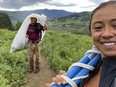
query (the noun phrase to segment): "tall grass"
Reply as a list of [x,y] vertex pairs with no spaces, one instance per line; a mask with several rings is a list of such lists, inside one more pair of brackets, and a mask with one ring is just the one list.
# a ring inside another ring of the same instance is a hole
[[91,48],[93,43],[92,44],[92,40],[91,37],[83,35],[79,35],[67,33],[59,33],[51,32],[47,32],[42,42],[41,46],[41,50],[42,54],[46,56],[48,63],[51,68],[57,72],[62,69],[65,70],[67,70],[70,65],[75,62],[76,62],[82,58],[86,51],[90,49]]
[[19,87],[24,83],[26,82],[25,75],[25,74],[27,70],[27,64],[28,66],[27,57],[26,50],[20,51],[21,52],[10,53],[10,49],[12,41],[16,33],[17,32],[12,32],[5,29],[0,29],[0,87]]

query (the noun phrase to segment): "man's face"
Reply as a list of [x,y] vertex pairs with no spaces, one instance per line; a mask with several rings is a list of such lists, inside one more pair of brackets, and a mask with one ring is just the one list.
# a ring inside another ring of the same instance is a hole
[[31,23],[33,23],[31,24],[36,23],[37,19],[35,18],[31,18]]

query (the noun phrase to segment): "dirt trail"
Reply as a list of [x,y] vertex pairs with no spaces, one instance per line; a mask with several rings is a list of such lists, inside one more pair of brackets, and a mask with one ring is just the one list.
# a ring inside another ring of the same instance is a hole
[[27,73],[26,77],[28,80],[28,81],[27,85],[23,86],[24,87],[45,87],[45,84],[49,82],[51,82],[51,80],[53,77],[54,75],[55,77],[55,73],[49,68],[45,59],[41,54],[40,56],[40,69],[39,73]]

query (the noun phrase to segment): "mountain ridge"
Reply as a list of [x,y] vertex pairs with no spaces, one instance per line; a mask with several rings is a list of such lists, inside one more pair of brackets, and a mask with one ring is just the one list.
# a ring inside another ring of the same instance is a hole
[[23,11],[0,11],[1,12],[7,13],[9,16],[12,22],[15,23],[18,21],[22,21],[21,22],[25,19],[25,17],[31,14],[32,13],[36,13],[41,15],[42,14],[46,15],[48,19],[52,19],[66,16],[73,14],[75,13],[73,12],[68,12],[64,10],[60,10],[52,9],[53,10],[45,9],[40,9],[38,10]]

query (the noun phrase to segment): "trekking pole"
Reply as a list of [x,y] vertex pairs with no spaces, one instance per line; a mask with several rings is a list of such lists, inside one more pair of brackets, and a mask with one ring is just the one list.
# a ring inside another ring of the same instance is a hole
[[61,75],[66,81],[68,83],[59,85],[56,84],[53,84],[52,87],[77,87],[78,84],[79,86],[79,84],[82,80],[83,79],[88,77],[89,72],[94,70],[94,66],[96,66],[99,62],[101,59],[101,55],[99,51],[98,51],[94,46],[91,50],[87,51],[86,55],[78,62],[73,64],[68,70],[67,72],[67,76]]

